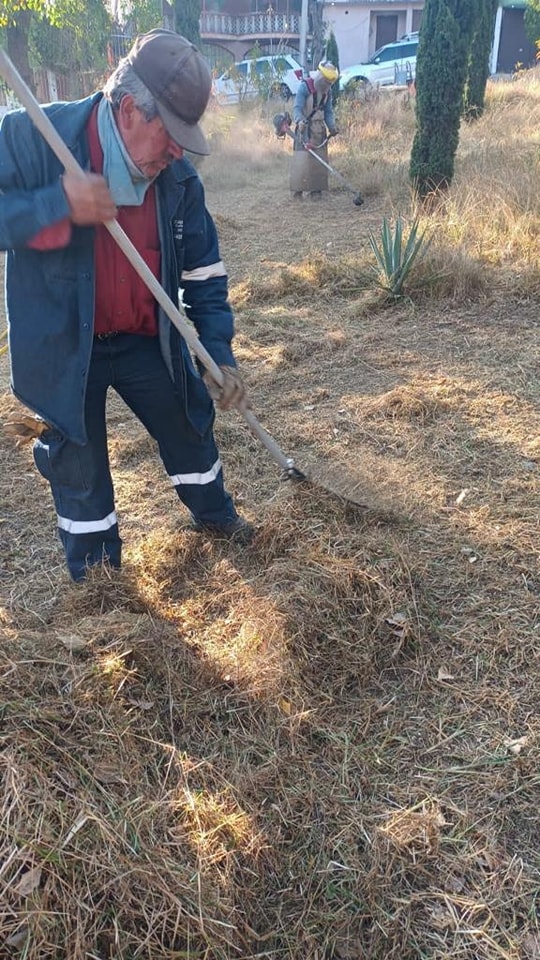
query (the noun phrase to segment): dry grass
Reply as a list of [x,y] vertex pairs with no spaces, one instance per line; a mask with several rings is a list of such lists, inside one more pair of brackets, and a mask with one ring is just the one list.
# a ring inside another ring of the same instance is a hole
[[[320,205],[289,203],[286,181],[290,147],[274,139],[268,110],[212,113],[207,122],[215,153],[201,164],[211,209],[215,212],[237,317],[237,352],[259,414],[283,448],[341,489],[358,491],[369,508],[361,511],[315,486],[288,486],[239,418],[223,414],[216,425],[230,489],[259,531],[248,551],[188,534],[148,437],[118,401],[110,402],[111,444],[125,555],[123,575],[97,574],[83,587],[67,583],[47,490],[32,468],[31,451],[2,436],[0,608],[2,814],[0,830],[0,959],[5,960],[282,960],[537,960],[540,955],[538,640],[540,625],[539,513],[540,425],[538,375],[538,144],[540,83],[529,78],[490,87],[486,117],[463,129],[453,191],[425,223],[435,236],[402,302],[390,308],[370,281],[367,233],[379,230],[382,216],[413,218],[405,168],[414,126],[412,103],[381,98],[343,108],[341,141],[332,144],[331,161],[366,194],[361,211],[336,184]],[[14,415],[5,356],[0,358],[1,420]]]

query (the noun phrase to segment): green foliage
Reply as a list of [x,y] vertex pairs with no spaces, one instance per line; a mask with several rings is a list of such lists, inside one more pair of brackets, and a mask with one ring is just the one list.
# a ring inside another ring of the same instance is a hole
[[[339,51],[334,32],[331,29],[326,44],[326,49],[325,58],[332,62],[339,71]],[[339,82],[336,82],[332,87],[332,95],[333,103],[336,104],[339,98]]]
[[394,235],[387,217],[383,217],[380,240],[377,240],[371,231],[369,235],[369,243],[377,263],[371,267],[376,276],[379,285],[394,298],[400,298],[403,294],[404,286],[415,262],[421,251],[424,253],[430,241],[425,239],[425,231],[419,235],[419,222],[417,217],[412,223],[406,240],[405,240],[402,221],[400,217],[396,218]]
[[417,127],[411,155],[410,168],[411,181],[419,196],[425,197],[436,190],[446,188],[452,181],[459,134],[460,122],[473,28],[478,18],[483,0],[426,0],[424,11],[416,68],[417,114]]
[[106,40],[111,28],[110,16],[101,0],[83,0],[79,3],[72,3],[66,6],[64,18],[60,27],[41,17],[32,18],[29,36],[29,42],[33,61],[57,73],[65,74],[88,69],[100,69],[106,67]]
[[[3,0],[0,3],[0,27],[14,26],[17,20],[17,16],[22,12],[30,11],[38,16],[45,17],[47,14],[49,5],[47,0]],[[48,19],[52,22],[51,18],[56,16],[56,12],[53,6],[50,12]]]
[[31,0],[0,0],[0,26],[10,26],[15,25],[21,13],[30,12],[34,19],[41,19],[58,28],[84,30],[91,26],[90,19],[98,5],[105,12],[105,3],[100,0],[96,3],[87,3],[83,0]]
[[145,33],[162,24],[162,13],[161,0],[123,0],[119,7],[119,16],[120,22],[125,23],[129,26],[130,34],[134,36]]
[[174,4],[176,24],[176,31],[185,37],[198,47],[200,47],[201,42],[199,25],[201,12],[201,0],[175,0]]
[[538,44],[540,41],[540,0],[527,0],[527,5],[524,16],[525,29],[529,38],[533,43]]
[[467,119],[478,119],[484,112],[486,86],[489,73],[489,61],[494,29],[498,0],[480,0],[480,11],[474,27],[474,32],[469,53],[468,73],[465,87],[463,107],[463,116]]

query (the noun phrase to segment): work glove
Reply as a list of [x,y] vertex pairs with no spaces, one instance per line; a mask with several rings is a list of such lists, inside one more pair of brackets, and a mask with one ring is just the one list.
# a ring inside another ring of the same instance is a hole
[[298,130],[302,133],[306,130],[307,126],[307,122],[304,120],[302,120],[298,122]]
[[223,386],[219,386],[207,370],[203,375],[203,380],[212,399],[221,410],[238,409],[241,413],[250,407],[245,386],[237,368],[225,365],[219,366],[224,378]]

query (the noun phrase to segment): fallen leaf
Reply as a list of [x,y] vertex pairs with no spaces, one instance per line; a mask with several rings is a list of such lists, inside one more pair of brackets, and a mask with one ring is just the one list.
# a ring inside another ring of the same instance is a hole
[[407,618],[405,614],[399,612],[394,614],[390,617],[386,618],[385,622],[392,626],[400,627],[404,627],[407,622]]
[[465,886],[465,882],[463,877],[459,877],[450,875],[446,879],[445,884],[445,888],[450,891],[454,893],[461,893]]
[[529,934],[524,939],[521,944],[523,952],[523,956],[529,960],[540,960],[540,935],[536,934]]
[[57,633],[56,636],[59,641],[71,652],[80,652],[88,646],[88,641],[78,634]]
[[507,740],[506,745],[510,752],[518,756],[522,749],[529,743],[529,739],[526,735],[519,738],[512,740]]
[[22,897],[27,897],[38,887],[41,879],[42,869],[40,866],[36,866],[27,871],[22,877],[19,883],[15,889],[15,892]]
[[102,784],[125,782],[123,777],[117,766],[112,763],[103,762],[94,766],[92,771],[96,779]]
[[452,680],[455,678],[453,674],[448,671],[445,667],[441,666],[438,670],[437,676],[437,680],[441,681],[448,680]]
[[292,707],[290,702],[283,698],[279,699],[278,703],[280,710],[288,716],[290,716],[292,711]]
[[29,934],[29,927],[25,926],[7,938],[6,945],[15,947],[19,947],[23,945]]

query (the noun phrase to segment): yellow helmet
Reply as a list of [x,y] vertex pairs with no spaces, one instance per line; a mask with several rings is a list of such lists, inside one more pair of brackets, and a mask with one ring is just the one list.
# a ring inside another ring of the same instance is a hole
[[326,60],[319,63],[318,68],[319,71],[324,78],[326,80],[330,83],[334,83],[339,77],[339,71],[331,61]]

